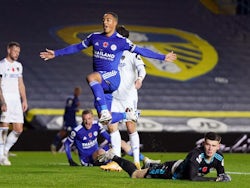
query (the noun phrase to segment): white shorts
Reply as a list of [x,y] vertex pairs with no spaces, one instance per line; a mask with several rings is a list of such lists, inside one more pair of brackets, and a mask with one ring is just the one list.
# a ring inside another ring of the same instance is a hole
[[21,102],[20,96],[9,94],[8,95],[4,95],[4,98],[7,106],[7,110],[6,112],[2,112],[0,118],[0,122],[11,123],[24,123],[24,117]]
[[119,100],[115,98],[113,98],[111,108],[111,112],[125,112],[127,108],[134,108],[132,109],[137,110],[138,97],[137,96],[131,97],[131,96],[126,99],[128,100]]

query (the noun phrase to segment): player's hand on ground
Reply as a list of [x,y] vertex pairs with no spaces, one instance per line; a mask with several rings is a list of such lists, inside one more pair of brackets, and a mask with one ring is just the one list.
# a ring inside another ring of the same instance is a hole
[[176,60],[177,58],[177,56],[173,51],[169,53],[165,56],[165,61],[170,62],[172,62]]
[[222,173],[224,174],[220,174],[217,178],[216,181],[219,182],[230,182],[231,180],[231,179],[230,175],[229,175],[225,173]]
[[71,159],[72,160],[68,160],[70,166],[80,166],[78,164]]
[[55,52],[52,50],[46,49],[46,51],[44,52],[40,52],[40,57],[46,61],[50,59],[53,59],[55,56]]

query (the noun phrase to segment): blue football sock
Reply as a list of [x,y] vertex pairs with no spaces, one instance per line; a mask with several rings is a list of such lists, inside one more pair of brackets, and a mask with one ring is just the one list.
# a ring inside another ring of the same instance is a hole
[[133,152],[131,148],[127,153],[127,155],[132,156],[133,156]]
[[[143,161],[145,157],[144,155],[140,153],[139,156],[140,161]],[[133,152],[132,149],[128,151],[127,154],[127,155],[132,156],[133,156]]]
[[139,156],[140,161],[143,161],[145,157],[144,155],[140,153]]
[[[107,108],[104,92],[102,87],[100,83],[96,81],[93,81],[89,83],[91,89],[93,94],[94,94],[95,100],[97,104],[97,105],[101,107],[101,110],[106,110]],[[100,113],[99,111],[98,113]]]

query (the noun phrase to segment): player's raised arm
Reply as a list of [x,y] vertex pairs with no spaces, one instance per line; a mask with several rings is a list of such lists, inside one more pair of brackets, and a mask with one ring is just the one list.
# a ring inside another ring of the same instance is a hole
[[40,52],[40,57],[46,61],[50,59],[52,59],[58,56],[62,56],[64,55],[71,54],[79,52],[84,49],[88,47],[89,46],[83,45],[83,44],[81,41],[80,43],[74,44],[71,45],[61,49],[56,50],[52,50],[46,49],[46,51],[44,52]]
[[136,46],[129,51],[134,52],[140,54],[142,56],[150,58],[162,60],[166,61],[171,62],[175,61],[177,58],[177,56],[173,51],[165,55],[165,54],[158,53],[151,50],[147,48]]
[[44,52],[40,52],[40,57],[46,61],[50,59],[56,58],[55,57],[55,52],[52,50],[46,49],[46,51]]
[[176,60],[177,58],[176,54],[172,51],[165,56],[165,61],[170,62],[172,62]]

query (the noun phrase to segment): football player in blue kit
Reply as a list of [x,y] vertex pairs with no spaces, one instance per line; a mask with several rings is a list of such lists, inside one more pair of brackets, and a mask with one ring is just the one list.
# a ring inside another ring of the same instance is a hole
[[82,113],[82,124],[79,125],[73,129],[69,135],[64,143],[65,150],[70,167],[71,166],[78,166],[78,164],[72,159],[71,150],[71,146],[74,144],[78,152],[79,159],[82,166],[91,166],[100,165],[104,163],[99,164],[97,157],[105,153],[105,149],[99,148],[98,141],[98,136],[101,135],[109,144],[110,142],[110,136],[103,127],[102,125],[95,121],[94,120],[93,112],[90,110],[84,110]]
[[[137,46],[128,39],[122,36],[116,32],[116,28],[118,23],[118,17],[116,13],[112,12],[108,12],[104,14],[102,22],[103,24],[103,32],[95,32],[91,34],[80,43],[71,45],[65,48],[57,50],[52,50],[46,49],[46,51],[40,53],[40,57],[45,60],[48,60],[63,55],[76,53],[87,48],[91,46],[93,47],[93,72],[88,75],[86,79],[91,89],[95,99],[95,103],[100,107],[96,109],[99,116],[99,121],[104,124],[115,123],[119,117],[122,121],[122,119],[128,119],[136,121],[136,116],[126,117],[127,113],[123,113],[111,114],[106,101],[105,94],[111,93],[117,89],[120,83],[120,75],[118,69],[118,65],[120,61],[123,51],[127,50],[141,55],[145,57],[157,59],[171,62],[176,60],[176,55],[172,51],[166,55],[157,53],[145,48]],[[112,115],[113,117],[116,120],[112,120]]]
[[67,136],[68,132],[78,125],[76,118],[76,114],[79,110],[80,106],[80,102],[79,97],[81,93],[81,88],[79,87],[75,87],[74,90],[73,95],[68,96],[66,100],[64,111],[63,120],[63,124],[62,128],[56,135],[53,142],[50,147],[53,154],[54,153],[57,151],[59,143],[61,142],[61,140]]
[[[195,181],[219,181],[226,182],[231,181],[231,177],[225,173],[224,164],[224,159],[223,154],[219,151],[221,139],[219,135],[213,132],[209,132],[205,134],[203,146],[194,149],[190,152],[188,154],[184,160],[167,161],[161,164],[145,164],[145,168],[138,170],[136,166],[132,162],[117,156],[113,153],[112,149],[108,150],[105,154],[99,156],[99,161],[102,162],[112,160],[116,162],[129,174],[131,178],[147,178],[170,179],[181,179]],[[217,173],[217,177],[204,177],[213,169],[215,169]]]

